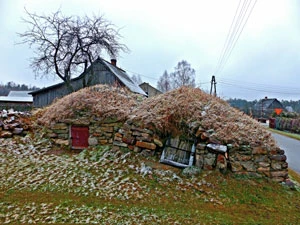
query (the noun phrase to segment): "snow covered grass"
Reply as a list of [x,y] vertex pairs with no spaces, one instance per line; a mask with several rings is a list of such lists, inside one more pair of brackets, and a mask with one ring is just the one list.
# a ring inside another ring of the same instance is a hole
[[85,150],[78,154],[67,152],[63,154],[53,154],[54,150],[49,141],[40,137],[28,136],[16,139],[0,139],[0,224],[32,223],[45,224],[49,223],[86,224],[195,224],[203,223],[210,224],[261,223],[265,224],[284,223],[299,223],[299,204],[300,196],[299,192],[290,190],[277,183],[269,182],[263,178],[259,179],[250,178],[236,179],[231,174],[223,175],[217,172],[203,172],[187,176],[181,170],[157,163],[155,158],[146,159],[128,150],[115,150],[108,147],[100,147]]
[[[0,163],[0,181],[1,197],[6,196],[24,194],[28,197],[28,201],[23,202],[15,201],[10,201],[10,198],[0,204],[0,222],[4,223],[13,222],[29,223],[38,222],[49,223],[64,222],[73,223],[102,222],[121,221],[129,219],[133,222],[141,223],[150,222],[159,217],[154,213],[149,213],[146,207],[146,217],[142,209],[137,210],[134,206],[126,209],[123,214],[118,211],[111,211],[105,207],[111,206],[110,202],[122,202],[121,205],[131,202],[148,203],[149,199],[154,200],[151,195],[166,196],[176,200],[180,196],[170,196],[162,187],[170,183],[177,184],[177,190],[183,192],[191,187],[197,192],[201,193],[203,188],[208,184],[199,182],[192,184],[187,182],[172,170],[160,170],[154,169],[141,162],[135,153],[110,149],[109,147],[98,147],[94,149],[85,150],[78,154],[65,154],[61,155],[51,154],[52,146],[46,139],[37,140],[28,136],[17,140],[9,139],[1,140]],[[74,205],[74,198],[84,198],[109,203],[102,205],[101,209],[94,207],[93,203]],[[43,195],[48,196],[49,192],[52,197],[56,194],[62,198],[69,198],[72,200],[53,202],[46,197],[46,201],[36,202],[40,198],[45,199]],[[165,213],[158,216],[168,220],[169,216]],[[221,203],[214,197],[216,204]],[[202,194],[196,194],[200,200]]]

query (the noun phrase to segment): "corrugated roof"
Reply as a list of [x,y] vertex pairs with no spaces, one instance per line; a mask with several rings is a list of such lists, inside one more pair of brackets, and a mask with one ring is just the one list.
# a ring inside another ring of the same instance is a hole
[[27,103],[29,102],[33,102],[33,98],[29,93],[29,91],[10,91],[8,95],[9,96],[0,96],[0,101],[3,102],[23,102]]
[[1,96],[0,98],[0,102],[19,102],[32,103],[33,101],[33,97],[17,97],[5,96]]
[[10,91],[8,95],[10,97],[31,97],[31,95],[29,95],[30,91]]
[[109,63],[104,60],[103,61],[108,68],[118,77],[121,82],[133,92],[138,93],[143,95],[147,95],[143,90],[143,89],[138,86],[138,85],[133,82],[125,72]]

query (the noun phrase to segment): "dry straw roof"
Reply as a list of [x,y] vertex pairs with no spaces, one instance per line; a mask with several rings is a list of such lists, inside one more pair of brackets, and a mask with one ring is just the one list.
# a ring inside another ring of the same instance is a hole
[[75,118],[87,111],[92,115],[100,119],[114,118],[123,121],[128,119],[138,126],[150,129],[159,135],[164,136],[178,134],[194,136],[198,129],[209,130],[213,132],[214,138],[223,144],[246,145],[274,146],[275,142],[270,133],[256,121],[236,109],[230,107],[228,103],[218,98],[213,97],[196,88],[183,87],[145,100],[141,102],[141,96],[128,91],[124,89],[102,85],[98,85],[88,88],[82,89],[58,100],[41,112],[39,122],[46,125],[55,122],[70,118]]
[[126,89],[120,88],[104,85],[96,85],[96,86],[85,88],[78,91],[70,94],[59,99],[49,106],[45,108],[39,113],[40,115],[39,122],[44,125],[48,125],[53,122],[58,122],[63,121],[66,119],[75,119],[81,116],[86,112],[88,112],[88,115],[97,117],[100,120],[110,119],[112,118],[116,120],[125,120],[132,110],[139,102],[143,98],[141,95],[135,94],[131,92]]
[[269,132],[256,121],[245,114],[232,107],[226,102],[220,99],[207,94],[197,88],[183,87],[146,100],[137,108],[133,112],[134,117],[131,119],[136,123],[143,124],[143,126],[155,130],[159,133],[166,135],[185,131],[185,135],[195,135],[198,128],[212,131],[215,138],[223,144],[248,145],[273,146],[275,143]]

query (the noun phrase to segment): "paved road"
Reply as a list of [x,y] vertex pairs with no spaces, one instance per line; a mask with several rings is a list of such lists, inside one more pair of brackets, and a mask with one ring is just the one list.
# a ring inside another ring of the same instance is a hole
[[300,173],[300,141],[287,137],[274,133],[272,133],[273,136],[277,142],[280,148],[284,150],[287,157],[287,161],[289,165],[289,169],[290,168]]

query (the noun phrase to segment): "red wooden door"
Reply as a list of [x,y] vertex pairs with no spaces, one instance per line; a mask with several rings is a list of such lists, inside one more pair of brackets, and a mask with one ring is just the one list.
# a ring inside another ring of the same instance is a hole
[[88,127],[71,126],[71,132],[72,148],[75,149],[82,149],[88,147],[89,130]]

